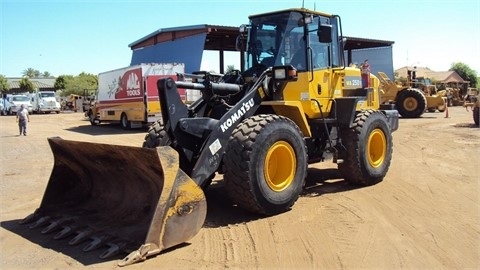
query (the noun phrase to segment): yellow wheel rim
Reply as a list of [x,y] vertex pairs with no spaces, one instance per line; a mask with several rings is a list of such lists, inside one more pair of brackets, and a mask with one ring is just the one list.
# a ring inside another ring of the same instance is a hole
[[284,190],[290,186],[293,181],[295,173],[296,167],[296,158],[294,150],[287,142],[283,141],[278,141],[270,147],[267,153],[266,158],[264,164],[264,173],[265,179],[269,187],[274,191],[279,192]]
[[385,135],[382,130],[378,129],[374,129],[371,133],[368,139],[367,146],[367,150],[368,160],[369,164],[373,167],[378,167],[385,161],[387,144]]
[[416,99],[412,97],[409,97],[405,99],[403,103],[405,109],[409,111],[413,111],[418,107],[418,103]]

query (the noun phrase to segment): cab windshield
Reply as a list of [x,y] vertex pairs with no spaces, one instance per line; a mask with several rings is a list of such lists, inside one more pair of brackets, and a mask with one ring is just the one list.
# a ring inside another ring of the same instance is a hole
[[[298,71],[342,66],[342,61],[340,56],[339,39],[337,33],[338,20],[334,17],[328,17],[315,14],[308,14],[295,11],[286,11],[288,12],[277,13],[252,17],[250,21],[249,35],[247,41],[247,47],[245,53],[245,71],[258,66],[268,67],[279,65],[293,65]],[[319,41],[318,33],[319,25],[331,25],[332,29],[332,41],[328,43],[323,43]]]
[[40,93],[40,94],[42,98],[49,97],[55,97],[55,94],[53,93],[47,92],[49,93]]
[[26,102],[30,100],[28,96],[13,96],[12,101],[21,102]]

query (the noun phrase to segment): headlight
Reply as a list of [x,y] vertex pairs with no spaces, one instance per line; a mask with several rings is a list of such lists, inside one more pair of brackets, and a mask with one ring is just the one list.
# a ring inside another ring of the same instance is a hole
[[272,70],[273,78],[276,81],[296,81],[297,79],[297,72],[295,68],[290,65],[286,66],[279,66],[273,67],[273,72]]

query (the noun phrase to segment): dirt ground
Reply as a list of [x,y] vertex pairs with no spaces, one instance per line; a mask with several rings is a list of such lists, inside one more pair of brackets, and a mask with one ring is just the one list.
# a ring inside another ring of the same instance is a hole
[[[194,238],[184,245],[164,252],[128,269],[371,269],[480,269],[480,129],[473,126],[472,114],[461,107],[450,107],[448,119],[444,113],[425,113],[421,119],[400,119],[400,129],[394,133],[394,152],[390,169],[384,181],[374,186],[361,188],[351,186],[341,179],[330,161],[309,166],[306,189],[291,211],[273,217],[261,218],[249,214],[231,205],[224,194],[221,181],[207,190],[208,212],[204,226]],[[0,269],[16,269],[117,268],[117,263],[124,255],[106,261],[99,259],[97,250],[85,254],[79,246],[70,246],[63,240],[53,240],[51,235],[42,235],[39,229],[31,229],[17,222],[34,211],[40,204],[53,164],[53,158],[46,137],[58,136],[66,139],[137,146],[142,144],[146,129],[124,131],[117,125],[90,126],[81,113],[31,115],[28,136],[19,136],[14,116],[0,116],[1,165],[0,170]]]

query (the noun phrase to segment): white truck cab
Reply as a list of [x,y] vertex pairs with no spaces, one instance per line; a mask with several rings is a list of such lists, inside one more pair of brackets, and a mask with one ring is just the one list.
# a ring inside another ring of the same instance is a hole
[[60,108],[61,108],[60,104],[56,99],[55,92],[53,91],[36,91],[36,92],[32,94],[31,98],[33,109],[34,112],[38,113],[53,112],[60,113]]
[[12,95],[7,98],[7,106],[5,109],[8,114],[16,114],[19,109],[20,111],[21,105],[25,105],[29,113],[32,113],[33,109],[29,96],[25,94],[14,94],[16,95]]

